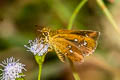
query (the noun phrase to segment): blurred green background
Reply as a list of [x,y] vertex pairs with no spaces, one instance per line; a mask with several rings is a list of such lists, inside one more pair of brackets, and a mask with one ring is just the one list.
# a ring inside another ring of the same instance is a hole
[[[36,61],[35,63],[34,57],[32,53],[26,51],[26,48],[24,48],[24,45],[28,43],[28,40],[33,39],[35,39],[35,25],[41,25],[48,26],[54,29],[67,29],[68,23],[71,16],[74,10],[81,0],[0,0],[0,61],[7,58],[12,56],[16,58],[17,59],[21,59],[20,62],[27,65],[26,66],[27,72],[25,72],[26,77],[26,80],[37,80],[38,67]],[[115,30],[111,24],[105,16],[103,12],[96,2],[96,0],[88,0],[88,1],[80,11],[73,25],[73,29],[76,30],[93,30],[100,31],[101,35],[99,40],[97,49],[94,54],[89,56],[90,57],[85,57],[85,62],[81,64],[75,64],[77,71],[78,72],[81,79],[82,80],[120,80],[120,36]],[[65,64],[61,62],[60,61],[57,57],[55,52],[51,52],[47,54],[43,67],[42,76],[42,80],[74,80],[71,69],[68,64]],[[105,3],[108,8],[112,14],[119,27],[120,25],[120,1],[118,0],[104,0]]]

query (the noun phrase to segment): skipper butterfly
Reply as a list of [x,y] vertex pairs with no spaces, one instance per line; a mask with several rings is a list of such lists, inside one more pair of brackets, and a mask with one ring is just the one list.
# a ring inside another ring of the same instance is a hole
[[93,53],[95,51],[97,44],[97,40],[100,34],[100,32],[89,30],[52,30],[48,28],[44,28],[46,27],[37,29],[37,32],[40,34],[38,34],[41,41],[42,39],[44,45],[45,44],[49,44],[50,50],[49,48],[48,52],[54,50],[56,50],[54,51],[58,54],[57,55],[62,62],[65,62],[65,56],[69,58],[72,62],[81,62],[83,61],[85,56],[89,56],[88,55]]

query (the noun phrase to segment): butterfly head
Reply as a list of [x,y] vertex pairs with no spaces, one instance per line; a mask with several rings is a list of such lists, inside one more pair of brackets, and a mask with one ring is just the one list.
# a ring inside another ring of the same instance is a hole
[[39,35],[38,38],[39,36],[40,40],[43,40],[43,42],[48,42],[49,38],[50,29],[49,28],[41,27],[38,29],[37,30],[37,31]]

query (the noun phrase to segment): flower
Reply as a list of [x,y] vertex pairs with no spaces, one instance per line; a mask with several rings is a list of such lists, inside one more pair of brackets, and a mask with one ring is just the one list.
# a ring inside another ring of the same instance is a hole
[[[2,63],[0,63],[1,66],[3,67],[3,69],[0,69],[3,72],[0,74],[1,77],[0,77],[0,80],[15,80],[16,78],[20,78],[26,76],[22,74],[23,73],[22,70],[25,70],[26,71],[26,69],[24,68],[25,65],[21,63],[19,63],[19,59],[15,61],[15,58],[11,57],[6,59],[6,60],[2,61]],[[21,73],[21,74],[20,74]]]
[[26,51],[29,51],[33,53],[34,55],[38,54],[38,56],[41,56],[48,51],[49,46],[50,45],[46,43],[45,45],[41,39],[40,43],[39,40],[37,38],[33,41],[31,40],[30,39],[28,43],[30,44],[28,46],[26,45],[23,46],[29,49]]

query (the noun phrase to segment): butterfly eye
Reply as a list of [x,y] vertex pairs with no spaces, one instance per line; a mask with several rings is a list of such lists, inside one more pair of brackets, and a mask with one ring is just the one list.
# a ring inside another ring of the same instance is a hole
[[48,32],[46,32],[42,33],[46,36],[48,36]]

